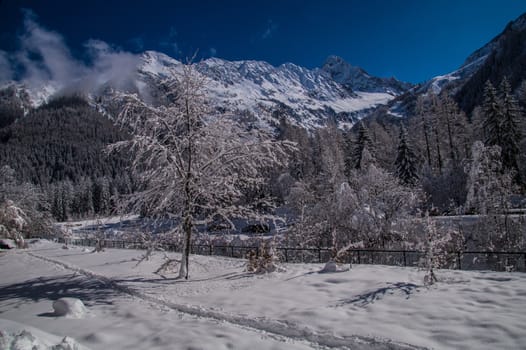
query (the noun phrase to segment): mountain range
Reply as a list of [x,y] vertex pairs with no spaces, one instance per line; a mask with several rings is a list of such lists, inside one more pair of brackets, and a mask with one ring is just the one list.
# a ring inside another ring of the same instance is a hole
[[[453,95],[461,107],[468,112],[481,102],[484,82],[489,79],[497,84],[503,76],[507,76],[514,89],[526,78],[526,13],[507,26],[502,33],[468,57],[457,70],[434,78],[418,85],[402,82],[394,78],[381,78],[370,75],[362,68],[353,66],[338,56],[330,56],[321,68],[309,69],[288,62],[276,67],[262,61],[228,61],[217,58],[211,58],[195,63],[198,72],[208,79],[207,90],[212,106],[220,110],[238,113],[247,121],[259,127],[270,127],[278,124],[280,115],[286,115],[292,123],[309,129],[324,126],[329,119],[335,120],[342,129],[350,128],[358,121],[380,107],[387,107],[386,114],[402,117],[412,114],[416,97],[422,94],[439,93],[444,90]],[[73,91],[85,95],[92,104],[104,111],[112,93],[117,89],[138,93],[147,102],[155,103],[160,80],[167,78],[181,67],[182,63],[162,53],[150,51],[138,55],[135,69],[131,71],[124,84],[115,84],[110,77],[95,77],[100,80],[94,88],[83,90],[79,81],[74,88],[51,80],[38,85],[13,82],[6,84],[0,93],[0,101],[18,104],[26,112],[43,104],[52,98]]]

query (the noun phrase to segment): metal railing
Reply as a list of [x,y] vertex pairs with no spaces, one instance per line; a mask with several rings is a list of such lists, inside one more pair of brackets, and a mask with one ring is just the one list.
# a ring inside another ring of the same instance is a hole
[[[486,251],[457,251],[447,253],[442,264],[442,268],[470,270],[519,271],[526,272],[526,252]],[[343,258],[343,263],[360,264],[376,264],[398,266],[418,266],[420,262],[425,256],[425,252],[413,250],[356,249],[351,249]],[[274,249],[280,261],[288,263],[325,263],[331,259],[331,248],[309,248],[275,247]],[[259,247],[253,246],[218,245],[206,244],[192,244],[191,249],[192,254],[220,256],[235,258],[246,258],[250,252],[259,255]],[[79,239],[68,239],[68,244],[83,246],[95,246],[99,241],[104,248],[135,249],[143,250],[148,248],[147,243],[139,241],[113,240]],[[173,244],[157,244],[158,248],[173,252],[180,252],[183,247]],[[64,238],[58,241],[65,244]]]

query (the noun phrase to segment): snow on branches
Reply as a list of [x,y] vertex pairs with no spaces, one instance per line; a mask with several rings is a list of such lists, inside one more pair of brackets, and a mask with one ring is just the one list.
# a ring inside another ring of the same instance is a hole
[[275,141],[271,135],[259,129],[248,130],[236,122],[236,115],[218,114],[209,108],[206,96],[206,78],[199,74],[191,64],[186,64],[173,71],[172,78],[165,80],[162,85],[169,103],[165,105],[153,106],[144,102],[137,95],[122,94],[118,96],[119,102],[124,106],[116,121],[133,135],[131,139],[115,143],[109,147],[109,151],[129,151],[133,161],[133,169],[141,183],[141,190],[129,197],[124,206],[128,211],[143,212],[153,216],[174,218],[180,224],[174,233],[183,235],[183,259],[178,276],[188,278],[188,259],[192,234],[196,226],[213,222],[222,221],[233,227],[232,219],[237,217],[259,220],[273,218],[270,212],[262,212],[257,208],[272,208],[272,201],[266,197],[248,198],[247,194],[265,183],[264,170],[285,164],[290,150],[294,150],[294,144],[287,141]]

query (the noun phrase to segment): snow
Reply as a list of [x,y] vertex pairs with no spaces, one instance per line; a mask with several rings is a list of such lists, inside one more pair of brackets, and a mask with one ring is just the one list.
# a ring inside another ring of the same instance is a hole
[[77,298],[65,297],[57,300],[52,303],[55,316],[64,316],[68,318],[82,318],[86,315],[87,311],[82,301]]
[[[220,257],[192,256],[190,262],[190,277],[188,281],[175,279],[176,273],[160,276],[153,273],[162,261],[161,253],[136,266],[141,251],[109,249],[98,254],[85,253],[80,246],[63,251],[59,245],[43,241],[26,250],[0,252],[0,307],[2,318],[40,329],[61,338],[68,336],[93,349],[246,349],[305,349],[318,348],[399,349],[423,348],[446,349],[517,349],[526,344],[526,334],[523,330],[526,317],[523,311],[526,304],[526,275],[522,273],[438,270],[439,283],[429,288],[423,286],[424,271],[413,268],[372,265],[354,265],[352,269],[336,273],[319,273],[324,264],[282,264],[280,272],[255,276],[245,272],[245,261]],[[49,314],[50,300],[72,297],[83,300],[91,316],[72,320]]]
[[88,348],[81,345],[71,338],[67,337],[62,338],[33,327],[12,321],[0,318],[0,349],[5,350],[85,350],[89,350]]
[[336,262],[332,261],[328,261],[325,265],[319,272],[320,273],[330,273],[343,272],[348,271],[348,268],[343,267],[338,265]]
[[[335,113],[351,113],[366,110],[388,102],[394,98],[396,94],[389,92],[361,92],[351,93],[319,69],[310,70],[291,63],[287,63],[275,67],[264,61],[228,61],[215,58],[211,58],[196,64],[197,70],[207,78],[207,93],[211,101],[212,105],[221,107],[231,112],[250,111],[255,115],[259,127],[266,128],[278,121],[272,119],[265,111],[279,104],[287,106],[299,117],[301,125],[308,128],[315,128],[324,125],[328,111]],[[151,77],[155,79],[168,77],[181,70],[181,63],[163,54],[149,51],[142,55],[143,62],[140,66],[140,71],[146,78]],[[143,79],[143,75],[138,78]]]

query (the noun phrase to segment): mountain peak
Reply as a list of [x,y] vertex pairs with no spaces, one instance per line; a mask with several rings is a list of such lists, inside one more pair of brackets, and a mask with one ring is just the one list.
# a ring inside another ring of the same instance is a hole
[[339,56],[331,55],[326,60],[321,70],[330,76],[335,81],[343,85],[350,90],[370,92],[382,92],[394,95],[399,95],[412,87],[412,84],[399,81],[394,78],[381,78],[372,76],[360,67],[352,65]]

